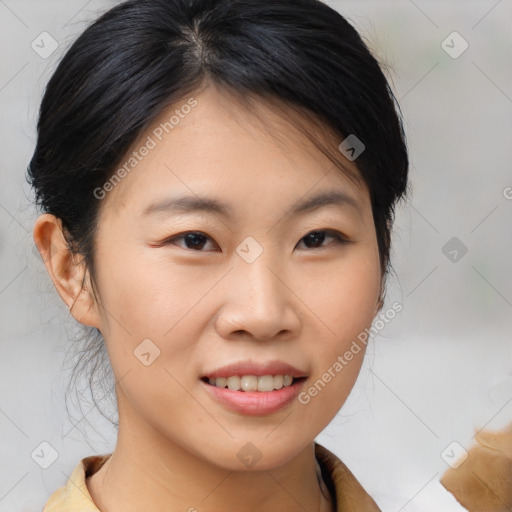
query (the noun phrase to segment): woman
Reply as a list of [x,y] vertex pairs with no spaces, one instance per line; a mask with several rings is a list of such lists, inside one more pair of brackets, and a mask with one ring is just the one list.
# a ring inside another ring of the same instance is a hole
[[407,193],[408,156],[398,106],[382,70],[354,28],[337,12],[317,0],[141,0],[125,2],[111,9],[85,30],[64,56],[48,84],[40,109],[37,145],[27,173],[42,211],[32,233],[55,287],[77,321],[91,329],[91,352],[98,356],[106,349],[115,376],[119,424],[117,443],[113,454],[95,455],[80,460],[65,486],[53,492],[43,511],[225,510],[280,511],[379,511],[377,504],[342,461],[314,440],[343,406],[359,374],[366,347],[365,333],[383,306],[395,204]]

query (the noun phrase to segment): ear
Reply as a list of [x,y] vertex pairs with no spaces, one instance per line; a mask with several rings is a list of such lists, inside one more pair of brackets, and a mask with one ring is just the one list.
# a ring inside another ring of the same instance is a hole
[[63,233],[61,220],[53,215],[45,213],[39,216],[36,220],[33,231],[33,238],[49,274],[61,298],[65,302],[74,318],[82,324],[100,328],[100,319],[94,298],[90,292],[91,286],[89,274],[83,261],[78,262],[78,256],[69,249]]
[[383,302],[381,298],[379,298],[376,305],[374,316],[376,316],[382,308],[383,306]]
[[381,298],[379,298],[376,304],[376,306],[374,312],[374,317],[378,316],[377,315],[381,310],[383,306],[383,302]]
[[381,281],[381,285],[378,298],[377,297],[376,305],[374,313],[374,316],[376,316],[382,308],[384,304],[384,302],[383,298],[385,290],[384,289],[384,280],[382,277]]

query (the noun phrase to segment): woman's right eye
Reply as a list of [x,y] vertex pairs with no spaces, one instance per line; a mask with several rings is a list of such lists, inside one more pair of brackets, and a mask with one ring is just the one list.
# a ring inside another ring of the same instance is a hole
[[167,239],[163,243],[163,245],[179,245],[174,242],[177,240],[184,240],[188,247],[183,247],[186,249],[192,249],[198,252],[205,252],[200,250],[205,244],[205,239],[212,240],[209,236],[201,232],[195,231],[192,231],[179,234]]

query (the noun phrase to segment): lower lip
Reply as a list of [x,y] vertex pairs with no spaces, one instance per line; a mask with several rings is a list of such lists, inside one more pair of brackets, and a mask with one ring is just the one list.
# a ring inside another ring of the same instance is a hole
[[283,387],[277,390],[266,392],[257,392],[237,391],[226,388],[221,388],[210,384],[200,379],[200,381],[210,395],[217,400],[232,410],[247,415],[265,415],[274,413],[282,409],[291,403],[300,392],[306,380],[307,379],[295,380],[290,386]]

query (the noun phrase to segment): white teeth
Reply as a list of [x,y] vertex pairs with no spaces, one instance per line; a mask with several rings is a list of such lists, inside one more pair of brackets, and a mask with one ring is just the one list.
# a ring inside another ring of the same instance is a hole
[[[243,376],[240,380],[240,386],[243,391],[256,391],[258,390],[258,386],[259,378],[255,376]],[[272,384],[273,386],[273,381]]]
[[236,376],[231,376],[227,378],[227,385],[228,389],[235,390],[239,390],[240,388],[240,377]]
[[214,386],[223,388],[227,387],[232,390],[254,391],[267,392],[280,389],[284,386],[290,386],[294,378],[289,375],[267,375],[261,376],[245,375],[241,377],[237,376],[209,378],[209,383]]
[[282,375],[278,375],[274,376],[274,385],[275,389],[280,389],[284,384],[284,376]]

